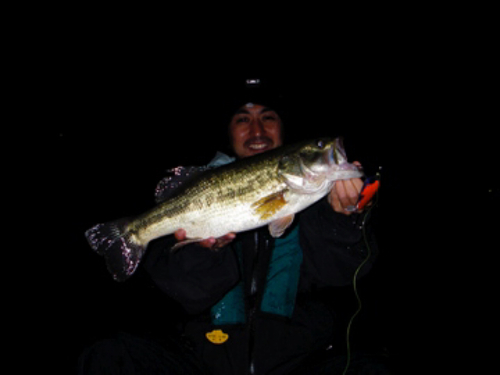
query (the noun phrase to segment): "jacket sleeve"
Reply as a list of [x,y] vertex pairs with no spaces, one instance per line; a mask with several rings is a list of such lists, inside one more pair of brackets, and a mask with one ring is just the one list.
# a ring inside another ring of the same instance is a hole
[[239,275],[237,260],[230,246],[217,251],[212,251],[194,244],[184,246],[175,252],[169,250],[176,240],[171,236],[167,236],[151,243],[148,247],[148,254],[143,264],[147,272],[159,289],[175,300],[179,302],[188,313],[193,314],[201,313],[213,305],[232,287],[238,282]]
[[361,263],[368,257],[368,260],[360,271],[359,276],[366,274],[371,268],[378,253],[376,243],[367,221],[366,231],[369,248],[367,248],[361,225],[365,214],[354,214],[349,216],[336,213],[325,198],[301,213],[300,220],[300,241],[304,256],[303,265],[303,283],[305,287],[316,286],[343,286],[352,283],[354,273]]

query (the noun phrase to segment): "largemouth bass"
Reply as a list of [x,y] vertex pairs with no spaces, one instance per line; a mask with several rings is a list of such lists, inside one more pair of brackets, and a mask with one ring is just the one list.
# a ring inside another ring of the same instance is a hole
[[186,244],[213,237],[217,238],[231,232],[237,233],[268,225],[272,237],[280,237],[293,221],[295,214],[327,195],[336,180],[361,177],[362,173],[352,164],[348,163],[341,138],[331,139],[326,138],[282,147],[204,172],[179,187],[175,194],[147,212],[132,219],[123,219],[94,226],[85,233],[90,246],[98,253],[105,257],[108,269],[116,281],[124,281],[133,274],[145,252],[149,242],[157,238],[171,234],[182,227],[186,232],[187,240],[176,244],[174,250]]

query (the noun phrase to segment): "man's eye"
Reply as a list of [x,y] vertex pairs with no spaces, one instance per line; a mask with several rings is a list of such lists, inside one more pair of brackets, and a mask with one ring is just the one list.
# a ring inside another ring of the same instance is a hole
[[275,121],[276,120],[276,116],[272,115],[265,115],[264,117],[263,115],[263,120],[271,121]]
[[235,123],[245,123],[249,121],[248,117],[239,117],[241,118],[237,118],[235,121]]

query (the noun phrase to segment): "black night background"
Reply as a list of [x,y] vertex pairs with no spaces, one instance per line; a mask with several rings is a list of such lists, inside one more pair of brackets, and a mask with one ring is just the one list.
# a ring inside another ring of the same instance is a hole
[[[379,203],[372,217],[381,254],[372,272],[358,283],[363,307],[354,324],[352,342],[355,349],[387,356],[403,374],[411,373],[414,364],[434,361],[458,327],[448,325],[449,312],[474,306],[486,310],[491,307],[475,292],[482,289],[464,282],[463,271],[467,279],[485,286],[494,280],[475,269],[476,260],[468,264],[468,246],[461,252],[449,230],[461,231],[449,221],[456,218],[449,209],[459,196],[462,203],[469,198],[456,190],[464,182],[449,165],[465,159],[470,140],[463,131],[457,147],[449,149],[441,142],[456,143],[457,117],[467,123],[472,114],[458,103],[450,102],[449,94],[460,87],[445,74],[446,66],[411,60],[412,56],[377,61],[369,66],[361,61],[348,61],[334,67],[283,69],[278,64],[270,69],[213,69],[162,65],[164,61],[125,63],[119,59],[101,61],[95,58],[79,56],[84,60],[74,64],[69,60],[39,71],[31,95],[41,99],[31,110],[45,120],[34,138],[32,167],[42,172],[36,191],[43,191],[38,219],[44,234],[37,238],[30,262],[36,270],[29,289],[38,299],[30,304],[33,329],[28,331],[30,345],[52,369],[48,373],[72,373],[81,350],[95,341],[120,330],[168,332],[179,313],[178,307],[159,292],[141,271],[125,283],[115,283],[106,270],[103,259],[91,251],[83,232],[97,223],[140,213],[153,206],[155,185],[170,167],[207,164],[217,151],[227,148],[225,113],[221,113],[222,104],[246,78],[259,78],[281,93],[287,102],[288,114],[285,125],[288,142],[321,136],[343,135],[349,160],[360,160],[368,176],[380,172],[382,177]],[[492,178],[487,175],[471,190],[487,229],[492,225],[482,207],[493,204],[499,195]],[[342,306],[341,317],[347,320],[356,308],[352,287],[331,289],[332,301]],[[460,267],[452,266],[448,259],[461,258]],[[459,337],[470,333],[463,323]],[[457,290],[469,290],[457,299]],[[453,120],[446,114],[454,110]],[[485,157],[476,154],[478,162]]]

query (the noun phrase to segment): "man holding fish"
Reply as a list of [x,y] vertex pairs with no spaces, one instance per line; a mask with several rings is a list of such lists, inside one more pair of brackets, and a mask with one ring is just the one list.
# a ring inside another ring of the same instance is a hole
[[[330,348],[335,340],[336,318],[315,291],[331,286],[343,286],[352,283],[354,273],[367,256],[361,223],[363,217],[356,207],[363,184],[360,163],[348,163],[340,139],[321,139],[302,143],[297,146],[283,146],[283,125],[277,102],[255,90],[247,90],[248,95],[238,104],[229,124],[229,132],[234,158],[219,154],[209,165],[209,169],[185,182],[168,179],[157,190],[159,207],[131,221],[97,225],[86,232],[90,245],[106,259],[110,271],[116,280],[123,281],[133,274],[147,248],[147,254],[142,263],[158,288],[180,304],[189,316],[181,334],[189,340],[193,356],[207,374],[266,374],[315,373],[308,369],[312,356],[331,364]],[[359,273],[360,277],[368,272],[376,256],[376,245],[369,235],[372,254]],[[145,358],[129,349],[122,353],[132,362],[144,362]],[[91,369],[92,355],[81,360]],[[173,354],[159,349],[160,356],[168,357]],[[199,370],[185,368],[182,373],[195,373]],[[165,373],[175,373],[173,369],[165,369]],[[148,359],[152,369],[156,362]]]

